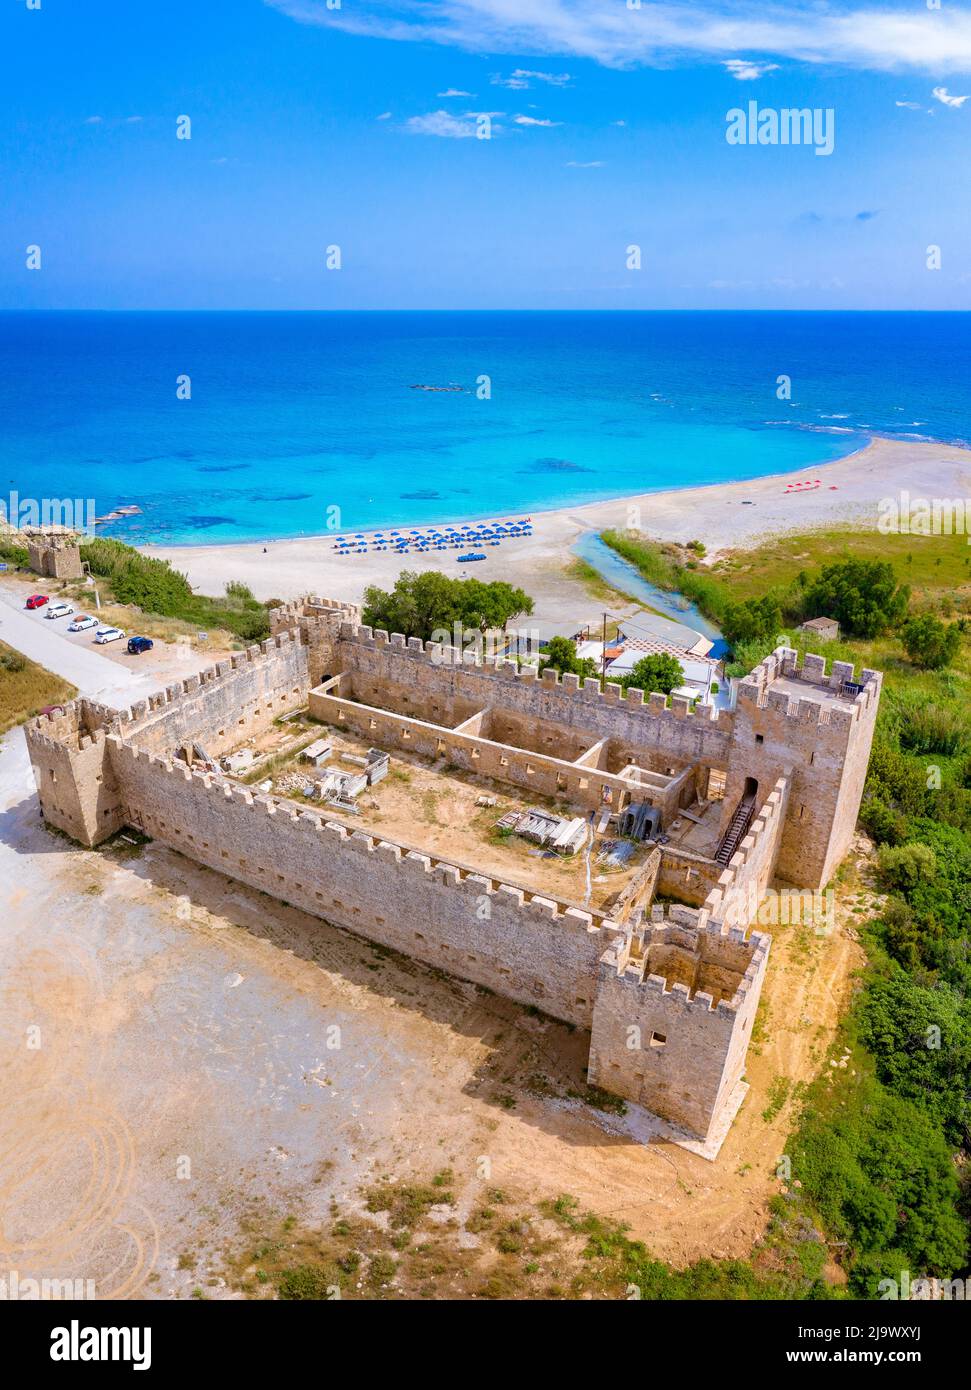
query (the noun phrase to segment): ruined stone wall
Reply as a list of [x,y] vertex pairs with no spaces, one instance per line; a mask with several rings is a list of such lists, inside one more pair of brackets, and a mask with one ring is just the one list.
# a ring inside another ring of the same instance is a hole
[[584,1028],[591,1026],[599,956],[617,931],[581,910],[460,869],[326,820],[291,803],[280,803],[166,762],[110,734],[109,751],[130,824],[201,863],[369,939]]
[[[743,1076],[745,1058],[767,961],[770,938],[755,932],[747,940],[740,929],[724,936],[708,922],[707,913],[674,906],[652,929],[664,933],[662,941],[652,944],[650,926],[641,937],[636,932],[611,946],[602,956],[592,1032],[589,1072],[590,1082],[647,1108],[702,1138],[707,1137]],[[686,977],[706,979],[719,982],[694,991]],[[671,937],[671,926],[692,928],[687,938]],[[666,965],[676,977],[673,982],[652,971]],[[731,996],[715,999],[713,992],[734,986]]]
[[27,541],[28,561],[31,569],[42,576],[66,580],[81,579],[84,573],[78,544],[57,543],[41,540]]
[[[358,703],[317,689],[309,693],[308,706],[311,717],[352,732],[381,748],[407,751],[432,760],[444,758],[455,767],[491,779],[505,782],[542,795],[592,810],[609,803],[614,809],[631,795],[631,784],[623,778],[538,753],[529,752],[477,736],[462,729],[456,730]],[[635,799],[649,800],[661,807],[665,818],[676,805],[677,793],[646,787],[635,792]]]

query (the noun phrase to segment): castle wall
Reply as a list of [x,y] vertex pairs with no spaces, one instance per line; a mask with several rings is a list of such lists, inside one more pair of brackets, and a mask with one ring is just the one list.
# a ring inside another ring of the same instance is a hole
[[[484,777],[509,783],[542,795],[592,809],[608,803],[614,810],[627,803],[634,788],[629,780],[553,757],[485,739],[476,734],[393,713],[319,690],[310,691],[307,704],[312,717],[353,733],[381,748],[405,750],[432,760],[443,757],[454,766]],[[635,790],[635,799],[648,800],[661,807],[665,820],[677,806],[677,791],[646,787]]]
[[125,822],[124,808],[120,791],[106,756],[105,731],[99,729],[92,734],[85,731],[79,705],[75,702],[68,706],[64,715],[35,719],[25,730],[42,812],[46,821],[87,847],[92,847],[118,831]]
[[198,862],[369,939],[584,1028],[591,1026],[599,958],[606,942],[618,933],[605,922],[599,929],[589,913],[448,865],[336,824],[286,802],[282,804],[163,761],[110,735],[108,739],[111,762],[123,791],[127,819],[148,834]]
[[[57,717],[34,720],[25,730],[46,819],[85,845],[93,845],[128,823],[189,857],[330,922],[591,1031],[590,1080],[701,1136],[710,1134],[741,1080],[769,939],[743,930],[776,874],[797,885],[822,886],[853,834],[880,691],[879,675],[864,671],[859,692],[845,690],[853,669],[839,662],[828,677],[823,661],[779,649],[740,685],[737,713],[690,713],[688,702],[620,691],[507,664],[458,665],[440,650],[356,629],[343,606],[316,599],[275,614],[272,639],[121,713],[84,700]],[[184,744],[201,743],[213,757],[234,748],[307,699],[313,712],[389,743],[569,799],[611,791],[664,799],[673,813],[708,767],[727,768],[723,826],[752,778],[758,783],[758,813],[727,867],[666,845],[618,902],[619,922],[324,820],[322,815],[191,770],[166,756]],[[676,907],[637,926],[657,872],[659,889],[704,903],[700,910]],[[676,775],[660,790],[606,770],[632,757],[637,765]],[[528,733],[532,722],[533,751],[482,738],[482,732]],[[349,701],[347,689],[389,698],[394,712]],[[563,728],[562,748],[577,763],[544,751],[558,721]],[[311,692],[311,680],[334,677]],[[426,719],[402,712],[418,706]],[[801,694],[816,684],[818,699]]]
[[145,701],[137,702],[119,718],[117,711],[103,707],[104,724],[117,727],[147,750],[167,753],[194,742],[200,744],[215,758],[271,727],[273,720],[304,702],[309,689],[308,650],[285,632],[171,687]]
[[79,545],[27,540],[28,562],[31,569],[42,576],[66,580],[81,579],[84,574]]
[[[592,744],[604,737],[621,740],[641,766],[654,767],[648,753],[667,754],[678,761],[677,770],[686,762],[700,761],[727,767],[732,723],[731,713],[704,708],[691,713],[689,700],[676,698],[669,709],[663,696],[644,698],[640,691],[623,693],[618,685],[609,682],[602,693],[596,679],[580,684],[577,677],[548,670],[539,678],[534,667],[516,668],[514,663],[485,661],[480,667],[463,661],[454,648],[425,647],[421,642],[344,624],[338,654],[342,670],[353,672],[356,697],[367,703],[383,704],[385,690],[395,699],[407,695],[412,702],[436,700],[443,711],[456,699],[469,701],[473,710],[489,709],[511,723],[518,716],[562,726],[567,736],[577,731]],[[422,717],[445,723],[450,721],[425,707]]]

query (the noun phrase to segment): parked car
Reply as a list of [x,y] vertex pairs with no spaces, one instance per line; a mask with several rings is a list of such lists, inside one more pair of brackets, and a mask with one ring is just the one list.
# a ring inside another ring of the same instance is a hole
[[57,602],[49,606],[45,615],[46,620],[56,619],[74,614],[73,606],[65,602]]
[[68,626],[68,632],[78,632],[86,630],[92,627],[97,627],[98,623],[97,619],[88,615],[78,614]]
[[153,648],[154,644],[152,640],[144,636],[134,636],[128,639],[127,648],[129,654],[137,655],[149,651]]
[[36,594],[27,598],[25,605],[26,608],[32,610],[39,608],[48,603],[48,595]]
[[108,627],[99,629],[94,640],[98,644],[104,644],[124,638],[125,634],[122,630],[114,627]]

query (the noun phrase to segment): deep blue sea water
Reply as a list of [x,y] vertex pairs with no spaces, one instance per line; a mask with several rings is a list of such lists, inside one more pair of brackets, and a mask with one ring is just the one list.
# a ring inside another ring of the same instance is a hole
[[[239,313],[0,313],[1,500],[14,489],[23,497],[94,497],[99,514],[123,503],[142,506],[144,515],[101,529],[137,543],[216,542],[322,533],[338,514],[343,530],[519,513],[638,492],[763,475],[822,463],[860,447],[872,433],[966,444],[971,440],[971,315],[954,313],[660,313],[535,312]],[[777,399],[778,376],[792,378],[791,401]],[[191,400],[177,399],[177,377],[191,377]],[[464,388],[440,393],[409,389],[418,383]],[[475,385],[487,375],[492,398],[480,399]]]

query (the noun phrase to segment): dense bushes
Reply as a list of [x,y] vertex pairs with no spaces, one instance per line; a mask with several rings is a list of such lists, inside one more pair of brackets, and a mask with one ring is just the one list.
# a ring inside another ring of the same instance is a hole
[[178,619],[197,626],[227,629],[243,642],[258,642],[270,634],[267,607],[256,600],[246,585],[233,581],[226,585],[226,597],[218,598],[194,594],[185,575],[173,570],[169,562],[144,556],[134,549],[117,540],[98,538],[81,547],[81,558],[88,563],[92,574],[106,579],[118,603],[134,605],[147,614]]
[[760,599],[748,599],[739,604],[730,604],[725,608],[721,625],[725,638],[734,646],[740,643],[774,641],[782,625],[783,619],[779,599],[774,595],[770,594]]
[[967,1251],[967,1232],[958,1210],[959,1190],[951,1146],[923,1109],[894,1094],[874,1076],[857,1073],[829,1083],[824,1075],[811,1087],[802,1121],[792,1144],[792,1166],[832,1238],[845,1244],[844,1262],[849,1266],[851,1288],[857,1297],[877,1297],[876,1280],[886,1275],[899,1279],[903,1269],[918,1275],[951,1276],[962,1269]]
[[10,565],[26,567],[29,563],[29,557],[27,549],[12,542],[0,535],[0,562]]

